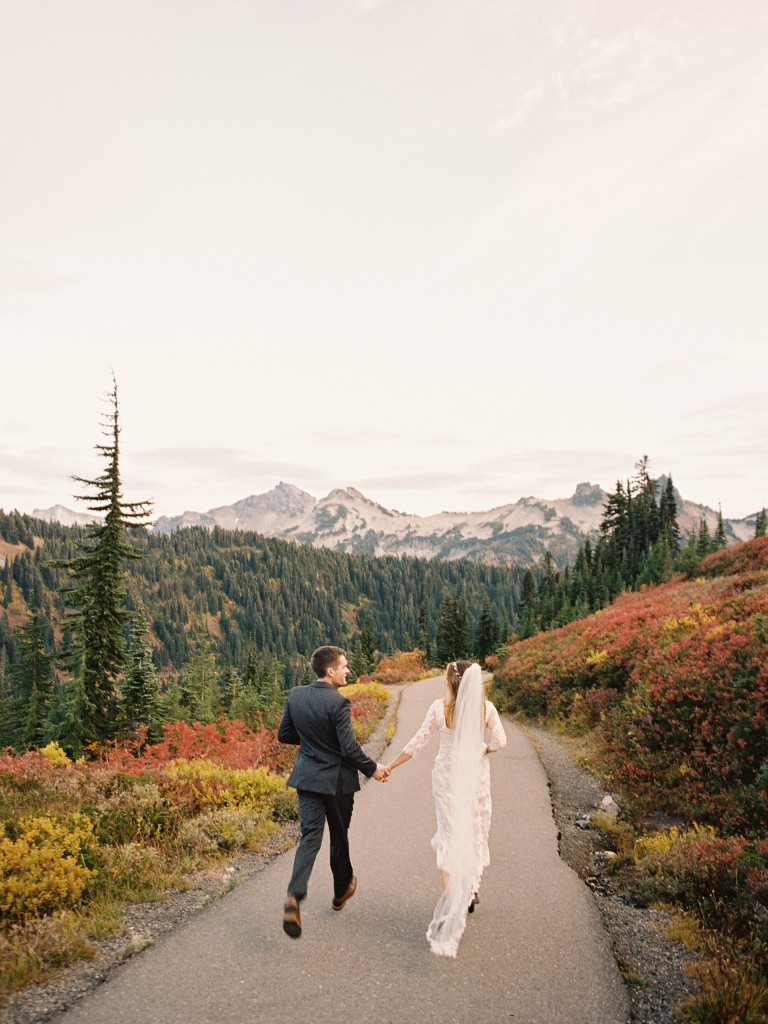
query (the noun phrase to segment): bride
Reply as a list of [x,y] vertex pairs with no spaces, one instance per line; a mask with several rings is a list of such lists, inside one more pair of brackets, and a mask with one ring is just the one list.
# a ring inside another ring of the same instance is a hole
[[438,828],[431,842],[442,877],[443,892],[438,901],[427,934],[432,952],[455,958],[468,914],[474,911],[483,870],[490,862],[488,843],[491,815],[490,773],[487,755],[506,745],[506,737],[496,708],[485,696],[480,665],[464,661],[453,661],[446,669],[447,697],[433,702],[418,732],[387,767],[389,772],[417,755],[435,732],[439,730],[440,744],[432,774],[432,782]]

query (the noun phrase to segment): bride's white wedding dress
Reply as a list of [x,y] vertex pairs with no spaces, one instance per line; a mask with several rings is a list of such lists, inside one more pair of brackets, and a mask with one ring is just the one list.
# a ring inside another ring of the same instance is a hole
[[[488,841],[492,812],[489,760],[484,751],[501,749],[506,743],[506,736],[496,707],[484,698],[479,666],[472,666],[465,675],[476,669],[476,686],[482,697],[475,696],[475,707],[468,710],[472,723],[477,722],[477,728],[472,730],[473,749],[467,752],[468,728],[460,738],[458,754],[456,748],[457,729],[461,735],[461,709],[457,700],[456,729],[448,728],[445,718],[445,703],[441,698],[433,701],[419,730],[402,751],[415,757],[427,743],[435,732],[439,733],[440,743],[432,774],[432,786],[437,818],[437,829],[432,839],[438,868],[450,877],[449,887],[439,900],[427,934],[432,951],[441,955],[455,956],[465,925],[469,903],[478,889],[484,868],[490,864]],[[480,729],[480,707],[484,707],[485,730]]]

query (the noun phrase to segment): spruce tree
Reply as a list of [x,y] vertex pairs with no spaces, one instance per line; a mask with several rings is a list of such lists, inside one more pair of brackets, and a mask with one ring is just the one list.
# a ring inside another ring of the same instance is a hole
[[252,689],[255,693],[258,687],[259,671],[259,662],[258,651],[255,643],[251,642],[248,648],[247,661],[245,670],[243,676],[243,686],[245,690]]
[[725,548],[727,544],[725,529],[721,505],[718,511],[718,517],[716,530],[713,545],[713,550],[721,550]]
[[427,625],[426,610],[423,604],[419,608],[418,623],[418,639],[417,644],[419,649],[424,651],[426,665],[431,665],[432,661],[432,644],[430,639]]
[[265,725],[273,729],[278,725],[285,706],[285,693],[283,687],[283,667],[277,659],[273,657],[265,660],[265,669],[259,691],[259,708]]
[[484,596],[479,616],[475,635],[474,650],[478,661],[482,664],[488,656],[494,652],[498,644],[498,628],[488,598]]
[[456,597],[452,592],[446,591],[438,620],[435,647],[436,658],[439,664],[444,665],[457,659],[467,658],[470,654],[471,638],[465,601]]
[[14,712],[14,699],[10,683],[10,674],[7,668],[7,658],[5,648],[0,648],[0,749],[13,746],[16,735],[16,718]]
[[149,637],[149,629],[143,605],[140,605],[135,615],[131,630],[128,653],[128,665],[123,686],[123,702],[121,710],[122,718],[128,728],[134,730],[141,725],[145,725],[151,738],[156,738],[159,734],[159,687],[153,661],[153,652]]
[[702,556],[699,551],[699,536],[694,530],[689,535],[685,544],[680,551],[677,560],[677,567],[683,572],[690,575],[694,572],[701,560]]
[[[530,568],[526,568],[523,580],[520,598],[520,611],[522,617],[534,610],[536,603],[536,587],[534,577]],[[577,558],[577,565],[580,560],[586,563],[585,546],[579,552]],[[586,572],[586,564],[584,569]]]
[[34,608],[20,632],[20,658],[9,671],[14,694],[15,737],[14,744],[18,749],[30,749],[44,745],[48,717],[50,713],[53,689],[52,656],[45,647],[38,611]]
[[362,613],[360,631],[355,648],[356,662],[355,671],[357,675],[363,675],[372,672],[377,662],[377,642],[370,613],[366,610]]
[[763,508],[756,518],[755,527],[755,538],[766,536],[766,530],[768,522],[765,506]]
[[182,704],[187,708],[192,721],[206,724],[216,720],[219,713],[218,699],[219,693],[218,671],[210,637],[206,632],[199,641],[187,666],[182,674],[181,687]]
[[472,639],[466,602],[464,598],[460,597],[457,602],[456,609],[456,646],[457,652],[454,658],[467,658],[471,657],[472,649]]
[[697,552],[700,560],[712,551],[712,544],[711,537],[706,519],[702,516],[700,519],[700,523],[697,540]]
[[120,471],[120,433],[117,385],[113,376],[113,386],[107,397],[110,408],[103,421],[103,432],[108,442],[94,447],[106,464],[101,475],[92,480],[80,477],[72,478],[92,490],[90,494],[76,495],[77,499],[86,502],[90,511],[104,515],[104,520],[90,525],[86,532],[86,542],[77,545],[83,553],[65,564],[76,584],[67,592],[76,629],[77,648],[71,669],[81,673],[85,699],[82,710],[90,717],[84,724],[84,733],[99,741],[115,735],[118,718],[119,689],[118,683],[125,666],[123,629],[130,616],[125,607],[125,562],[143,557],[140,549],[125,541],[126,530],[143,526],[150,513],[149,502],[127,502],[123,501]]
[[100,738],[94,732],[93,725],[95,718],[94,709],[86,691],[85,678],[85,647],[81,642],[77,648],[80,659],[70,677],[55,688],[51,711],[46,731],[46,739],[56,741],[72,759],[83,756],[86,746],[96,743]]
[[457,656],[455,652],[456,599],[452,592],[446,592],[443,601],[438,618],[435,643],[435,653],[438,664],[444,665],[454,660]]
[[667,476],[666,483],[660,499],[660,531],[667,534],[671,550],[676,552],[680,544],[680,529],[677,519],[678,509],[671,474]]
[[[220,678],[221,694],[221,704],[224,711],[229,715],[233,707],[242,695],[243,689],[243,682],[235,667],[227,660]],[[241,715],[233,717],[243,717]]]

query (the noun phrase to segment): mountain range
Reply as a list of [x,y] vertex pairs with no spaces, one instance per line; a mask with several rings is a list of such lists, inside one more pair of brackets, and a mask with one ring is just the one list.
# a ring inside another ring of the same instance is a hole
[[[180,515],[159,517],[152,528],[161,534],[191,526],[249,531],[352,554],[409,556],[450,560],[465,557],[481,563],[499,565],[536,563],[549,549],[560,567],[572,561],[585,538],[597,535],[607,494],[598,484],[580,483],[570,498],[549,500],[529,497],[483,512],[443,512],[425,517],[387,509],[352,487],[334,490],[319,500],[292,484],[281,482],[273,490],[203,512],[187,511]],[[678,519],[683,536],[698,528],[703,517],[713,534],[717,524],[717,513],[706,506],[685,500],[677,493]],[[754,537],[755,515],[738,520],[724,520],[729,544]],[[93,518],[60,506],[32,513],[36,517],[72,525]]]

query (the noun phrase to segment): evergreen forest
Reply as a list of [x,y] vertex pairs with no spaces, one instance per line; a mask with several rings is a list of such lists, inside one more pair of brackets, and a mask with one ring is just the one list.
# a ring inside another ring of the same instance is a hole
[[[282,689],[308,680],[308,657],[323,642],[346,646],[357,672],[371,670],[380,654],[419,646],[433,660],[488,653],[515,629],[522,570],[484,566],[465,560],[445,562],[405,558],[346,555],[247,533],[190,528],[165,536],[134,528],[125,531],[137,556],[124,562],[125,619],[121,626],[127,666],[143,644],[143,664],[157,675],[160,689],[177,697],[178,681],[183,705],[185,685],[196,672],[214,676],[219,705],[226,705],[240,684],[268,677]],[[0,678],[6,695],[33,650],[44,675],[49,664],[77,673],[78,630],[69,613],[71,567],[88,541],[90,528],[63,526],[0,510],[0,541],[5,558],[0,574]],[[164,709],[167,717],[191,717],[172,704]]]

